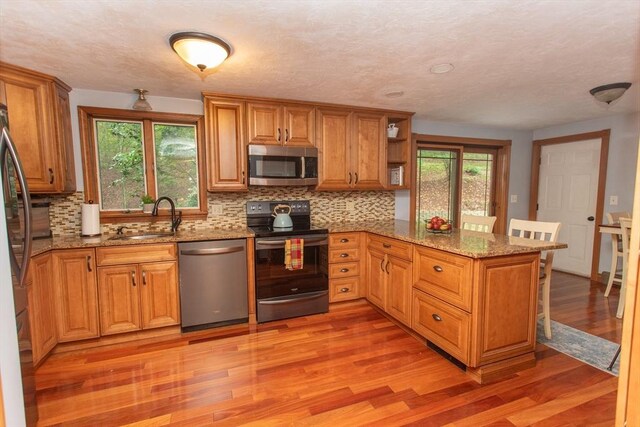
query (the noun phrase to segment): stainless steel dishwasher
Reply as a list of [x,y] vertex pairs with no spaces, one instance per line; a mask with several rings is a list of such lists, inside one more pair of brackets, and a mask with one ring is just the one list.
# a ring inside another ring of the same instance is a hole
[[179,243],[180,292],[182,325],[183,331],[189,331],[244,322],[248,321],[247,269],[246,239],[230,240]]

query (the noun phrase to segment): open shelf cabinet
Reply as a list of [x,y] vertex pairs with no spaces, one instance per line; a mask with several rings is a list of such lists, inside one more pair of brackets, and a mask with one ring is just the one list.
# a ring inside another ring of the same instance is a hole
[[394,123],[399,130],[396,137],[387,137],[387,189],[410,189],[411,165],[411,118],[411,114],[389,114],[387,118],[387,125]]

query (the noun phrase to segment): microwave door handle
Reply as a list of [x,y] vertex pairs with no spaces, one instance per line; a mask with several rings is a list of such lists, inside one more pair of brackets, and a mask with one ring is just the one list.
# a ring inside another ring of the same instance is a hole
[[32,236],[32,211],[31,200],[26,179],[23,168],[17,153],[15,145],[10,136],[8,129],[3,127],[0,142],[0,164],[2,171],[6,170],[6,153],[8,152],[13,161],[17,177],[21,190],[23,201],[24,221],[25,227],[23,244],[22,259],[21,265],[17,266],[16,256],[11,244],[9,247],[12,254],[12,261],[17,267],[16,275],[18,278],[20,286],[24,286],[27,274],[31,256]]

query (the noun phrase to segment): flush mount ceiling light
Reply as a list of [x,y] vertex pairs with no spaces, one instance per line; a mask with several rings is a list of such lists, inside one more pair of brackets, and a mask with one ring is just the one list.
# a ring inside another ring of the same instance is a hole
[[448,63],[444,63],[442,64],[438,64],[434,65],[430,68],[430,72],[434,74],[444,74],[449,72],[453,70],[454,68],[453,64]]
[[404,91],[394,91],[386,93],[385,92],[385,96],[388,98],[398,98],[403,96],[404,95]]
[[132,107],[135,110],[149,111],[153,109],[152,108],[148,101],[146,100],[145,95],[148,91],[144,89],[133,89],[133,91],[138,93],[138,98],[135,102]]
[[598,101],[605,103],[609,105],[613,102],[619,99],[626,91],[631,85],[631,83],[625,82],[621,83],[608,84],[594,88],[589,91],[592,96]]
[[231,53],[230,45],[218,38],[204,33],[194,32],[181,32],[172,35],[169,40],[172,48],[185,62],[199,69],[202,73],[207,69],[216,67],[222,63]]

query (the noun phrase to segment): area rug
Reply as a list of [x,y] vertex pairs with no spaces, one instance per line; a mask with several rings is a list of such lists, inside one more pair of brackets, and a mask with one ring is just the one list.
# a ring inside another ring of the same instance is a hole
[[620,359],[619,356],[611,372],[607,369],[618,348],[618,344],[610,341],[551,320],[552,338],[550,341],[545,337],[543,324],[542,320],[537,323],[537,341],[556,350],[613,375],[618,376]]

